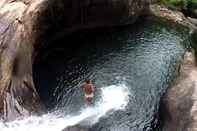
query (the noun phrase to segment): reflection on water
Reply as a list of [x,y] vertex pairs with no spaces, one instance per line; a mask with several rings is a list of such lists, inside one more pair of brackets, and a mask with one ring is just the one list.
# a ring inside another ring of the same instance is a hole
[[[53,110],[62,110],[69,114],[77,113],[85,106],[84,103],[83,94],[79,87],[79,83],[86,78],[90,78],[97,87],[105,87],[111,85],[117,85],[123,82],[127,85],[129,94],[131,93],[134,95],[129,95],[128,104],[125,110],[120,110],[110,114],[106,117],[102,117],[99,122],[90,128],[94,131],[134,131],[151,130],[151,124],[154,119],[154,115],[158,109],[157,105],[161,96],[168,86],[169,82],[175,77],[175,67],[180,60],[187,44],[189,45],[187,38],[187,30],[183,28],[175,26],[176,25],[161,20],[160,22],[154,19],[143,19],[143,22],[130,26],[125,27],[85,32],[80,32],[72,36],[72,35],[64,39],[64,42],[56,42],[54,47],[50,50],[45,51],[45,56],[42,62],[37,63],[34,67],[35,73],[35,80],[42,98],[49,107],[57,107]],[[100,99],[100,93],[96,94],[95,103]],[[67,46],[68,44],[72,46],[72,49]],[[62,51],[62,47],[66,48]]]

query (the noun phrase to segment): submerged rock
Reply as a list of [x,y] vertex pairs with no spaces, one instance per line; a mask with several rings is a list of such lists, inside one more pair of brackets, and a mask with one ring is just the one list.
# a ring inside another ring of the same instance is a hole
[[161,101],[160,110],[161,108],[160,112],[163,122],[163,131],[197,131],[197,79],[197,70],[194,52],[192,49],[191,51],[187,51],[184,56],[183,62],[180,67],[179,74],[178,78],[174,81],[172,85],[167,91],[165,95]]
[[32,65],[38,48],[52,42],[52,41],[62,37],[66,34],[80,29],[97,27],[129,24],[133,23],[140,14],[148,7],[150,0],[79,0],[0,0],[0,114],[7,120],[12,120],[19,116],[29,115],[36,112],[39,112],[43,107],[33,82],[32,75]]

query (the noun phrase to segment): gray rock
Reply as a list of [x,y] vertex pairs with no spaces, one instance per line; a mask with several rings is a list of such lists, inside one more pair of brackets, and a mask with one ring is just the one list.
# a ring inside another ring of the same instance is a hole
[[197,131],[197,102],[197,70],[194,52],[192,49],[192,51],[188,51],[185,53],[183,61],[180,67],[179,74],[178,78],[177,78],[169,88],[161,101],[161,111],[160,113],[162,117],[163,123],[164,121],[163,131]]
[[197,26],[197,19],[189,17],[187,17],[190,22]]
[[76,126],[71,126],[64,129],[61,131],[89,131],[87,127],[85,127],[78,125],[74,125]]

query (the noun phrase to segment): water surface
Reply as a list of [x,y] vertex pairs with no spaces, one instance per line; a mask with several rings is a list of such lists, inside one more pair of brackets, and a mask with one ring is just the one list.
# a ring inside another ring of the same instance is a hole
[[[78,84],[88,77],[92,80],[96,87],[101,88],[106,88],[123,84],[128,88],[128,102],[124,109],[108,112],[104,116],[100,117],[98,122],[90,127],[92,131],[148,131],[153,130],[154,126],[157,125],[157,119],[155,116],[158,110],[158,105],[160,98],[168,86],[170,81],[174,79],[176,75],[176,68],[181,59],[186,47],[190,45],[188,38],[188,33],[187,29],[181,27],[163,20],[155,20],[158,18],[147,18],[145,19],[141,19],[138,23],[131,26],[94,30],[82,31],[72,35],[67,36],[65,39],[56,42],[51,46],[47,47],[42,55],[41,59],[42,61],[34,65],[34,78],[40,94],[45,103],[50,109],[62,112],[65,116],[69,114],[77,114],[87,106],[84,103],[83,93]],[[101,92],[97,91],[94,101],[94,110],[97,111],[96,104],[101,98]]]

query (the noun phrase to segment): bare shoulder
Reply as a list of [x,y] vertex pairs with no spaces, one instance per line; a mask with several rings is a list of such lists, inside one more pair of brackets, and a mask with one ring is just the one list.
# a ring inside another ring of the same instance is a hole
[[87,84],[84,82],[82,83],[81,83],[80,87],[83,88],[85,88],[83,87]]

